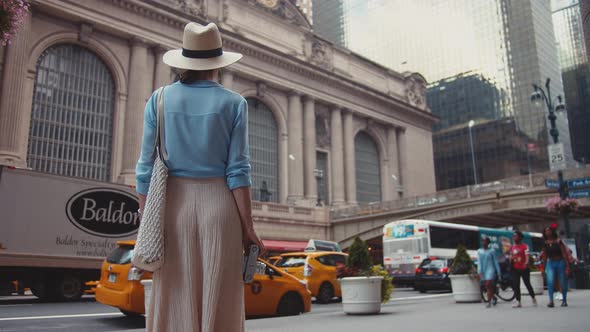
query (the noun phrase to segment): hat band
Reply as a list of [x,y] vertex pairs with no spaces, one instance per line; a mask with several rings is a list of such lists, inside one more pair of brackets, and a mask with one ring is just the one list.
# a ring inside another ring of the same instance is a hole
[[201,59],[218,57],[222,55],[223,55],[223,53],[222,48],[213,49],[211,50],[190,50],[183,48],[182,50],[182,54],[184,57],[193,58],[197,58]]

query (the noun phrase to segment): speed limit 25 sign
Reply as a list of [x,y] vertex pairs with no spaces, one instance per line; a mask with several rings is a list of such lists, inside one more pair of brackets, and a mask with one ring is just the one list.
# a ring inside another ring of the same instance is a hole
[[564,147],[562,143],[558,143],[556,144],[552,144],[548,146],[549,165],[551,171],[565,170],[567,166],[564,151]]

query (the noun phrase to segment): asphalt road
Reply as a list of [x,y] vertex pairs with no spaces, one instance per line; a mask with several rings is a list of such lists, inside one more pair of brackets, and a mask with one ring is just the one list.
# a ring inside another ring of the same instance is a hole
[[[586,332],[590,331],[590,291],[577,290],[570,294],[570,308],[545,308],[547,300],[545,295],[539,297],[539,307],[532,307],[528,298],[523,301],[525,307],[521,309],[512,309],[510,303],[499,303],[497,307],[490,309],[485,309],[482,304],[455,304],[450,294],[440,293],[421,294],[410,290],[397,289],[391,302],[383,306],[381,314],[369,316],[347,316],[342,313],[340,303],[333,303],[325,305],[314,304],[311,312],[300,316],[252,319],[246,322],[246,332],[285,332],[296,331],[315,332],[336,331],[340,332],[357,331],[400,331],[427,332],[438,331],[473,332],[523,331],[547,332],[551,331]],[[122,315],[115,309],[96,303],[91,297],[76,303],[41,303],[30,298],[0,298],[0,332],[15,331],[118,331],[137,332],[144,331],[144,319],[130,319]]]
[[[94,332],[135,330],[142,331],[145,326],[144,318],[129,318],[120,313],[117,309],[95,302],[93,297],[85,297],[82,301],[73,303],[43,303],[33,297],[0,297],[0,332],[25,331],[75,331]],[[429,294],[425,295],[409,290],[399,290],[393,293],[394,298],[406,301],[408,297],[413,299],[412,301],[428,300],[440,298],[448,298],[449,294]],[[313,304],[311,312],[305,315],[318,315],[336,313],[341,310],[341,303],[324,304]],[[272,318],[259,318],[252,320],[248,320],[247,327],[251,322],[255,325]]]

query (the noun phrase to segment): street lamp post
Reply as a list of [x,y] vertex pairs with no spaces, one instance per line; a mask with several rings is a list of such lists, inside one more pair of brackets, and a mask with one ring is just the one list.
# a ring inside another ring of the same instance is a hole
[[[548,117],[551,126],[550,133],[554,144],[559,143],[559,132],[556,126],[556,120],[557,118],[556,113],[565,111],[565,105],[563,104],[561,95],[557,96],[557,105],[554,105],[554,101],[551,97],[550,84],[550,78],[547,78],[545,86],[546,90],[533,83],[534,90],[531,96],[531,101],[536,107],[541,107],[545,104],[549,113]],[[562,200],[568,197],[567,185],[564,182],[562,170],[558,170],[559,193]],[[566,237],[570,238],[570,226],[567,212],[561,214],[564,221]]]
[[472,168],[474,180],[474,184],[477,185],[478,183],[476,167],[475,155],[474,148],[472,132],[472,128],[475,124],[474,120],[470,120],[468,124],[470,141],[471,150]]

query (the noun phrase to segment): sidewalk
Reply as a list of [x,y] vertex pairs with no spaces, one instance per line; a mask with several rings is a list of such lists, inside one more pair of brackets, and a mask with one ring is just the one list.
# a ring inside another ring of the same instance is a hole
[[[571,307],[565,308],[558,307],[551,309],[546,307],[547,299],[546,293],[538,298],[539,307],[531,307],[529,296],[523,298],[523,309],[513,309],[510,303],[500,303],[495,308],[485,309],[483,304],[455,304],[451,296],[435,297],[424,300],[416,300],[412,299],[396,301],[383,306],[381,314],[368,316],[351,316],[341,313],[341,303],[325,306],[314,306],[311,313],[299,316],[246,320],[246,332],[315,332],[336,331],[340,332],[365,331],[401,331],[406,330],[416,332],[446,331],[465,332],[533,331],[538,332],[551,331],[586,332],[590,331],[590,291],[578,290],[571,293],[568,301]],[[144,330],[131,330],[137,332]]]

